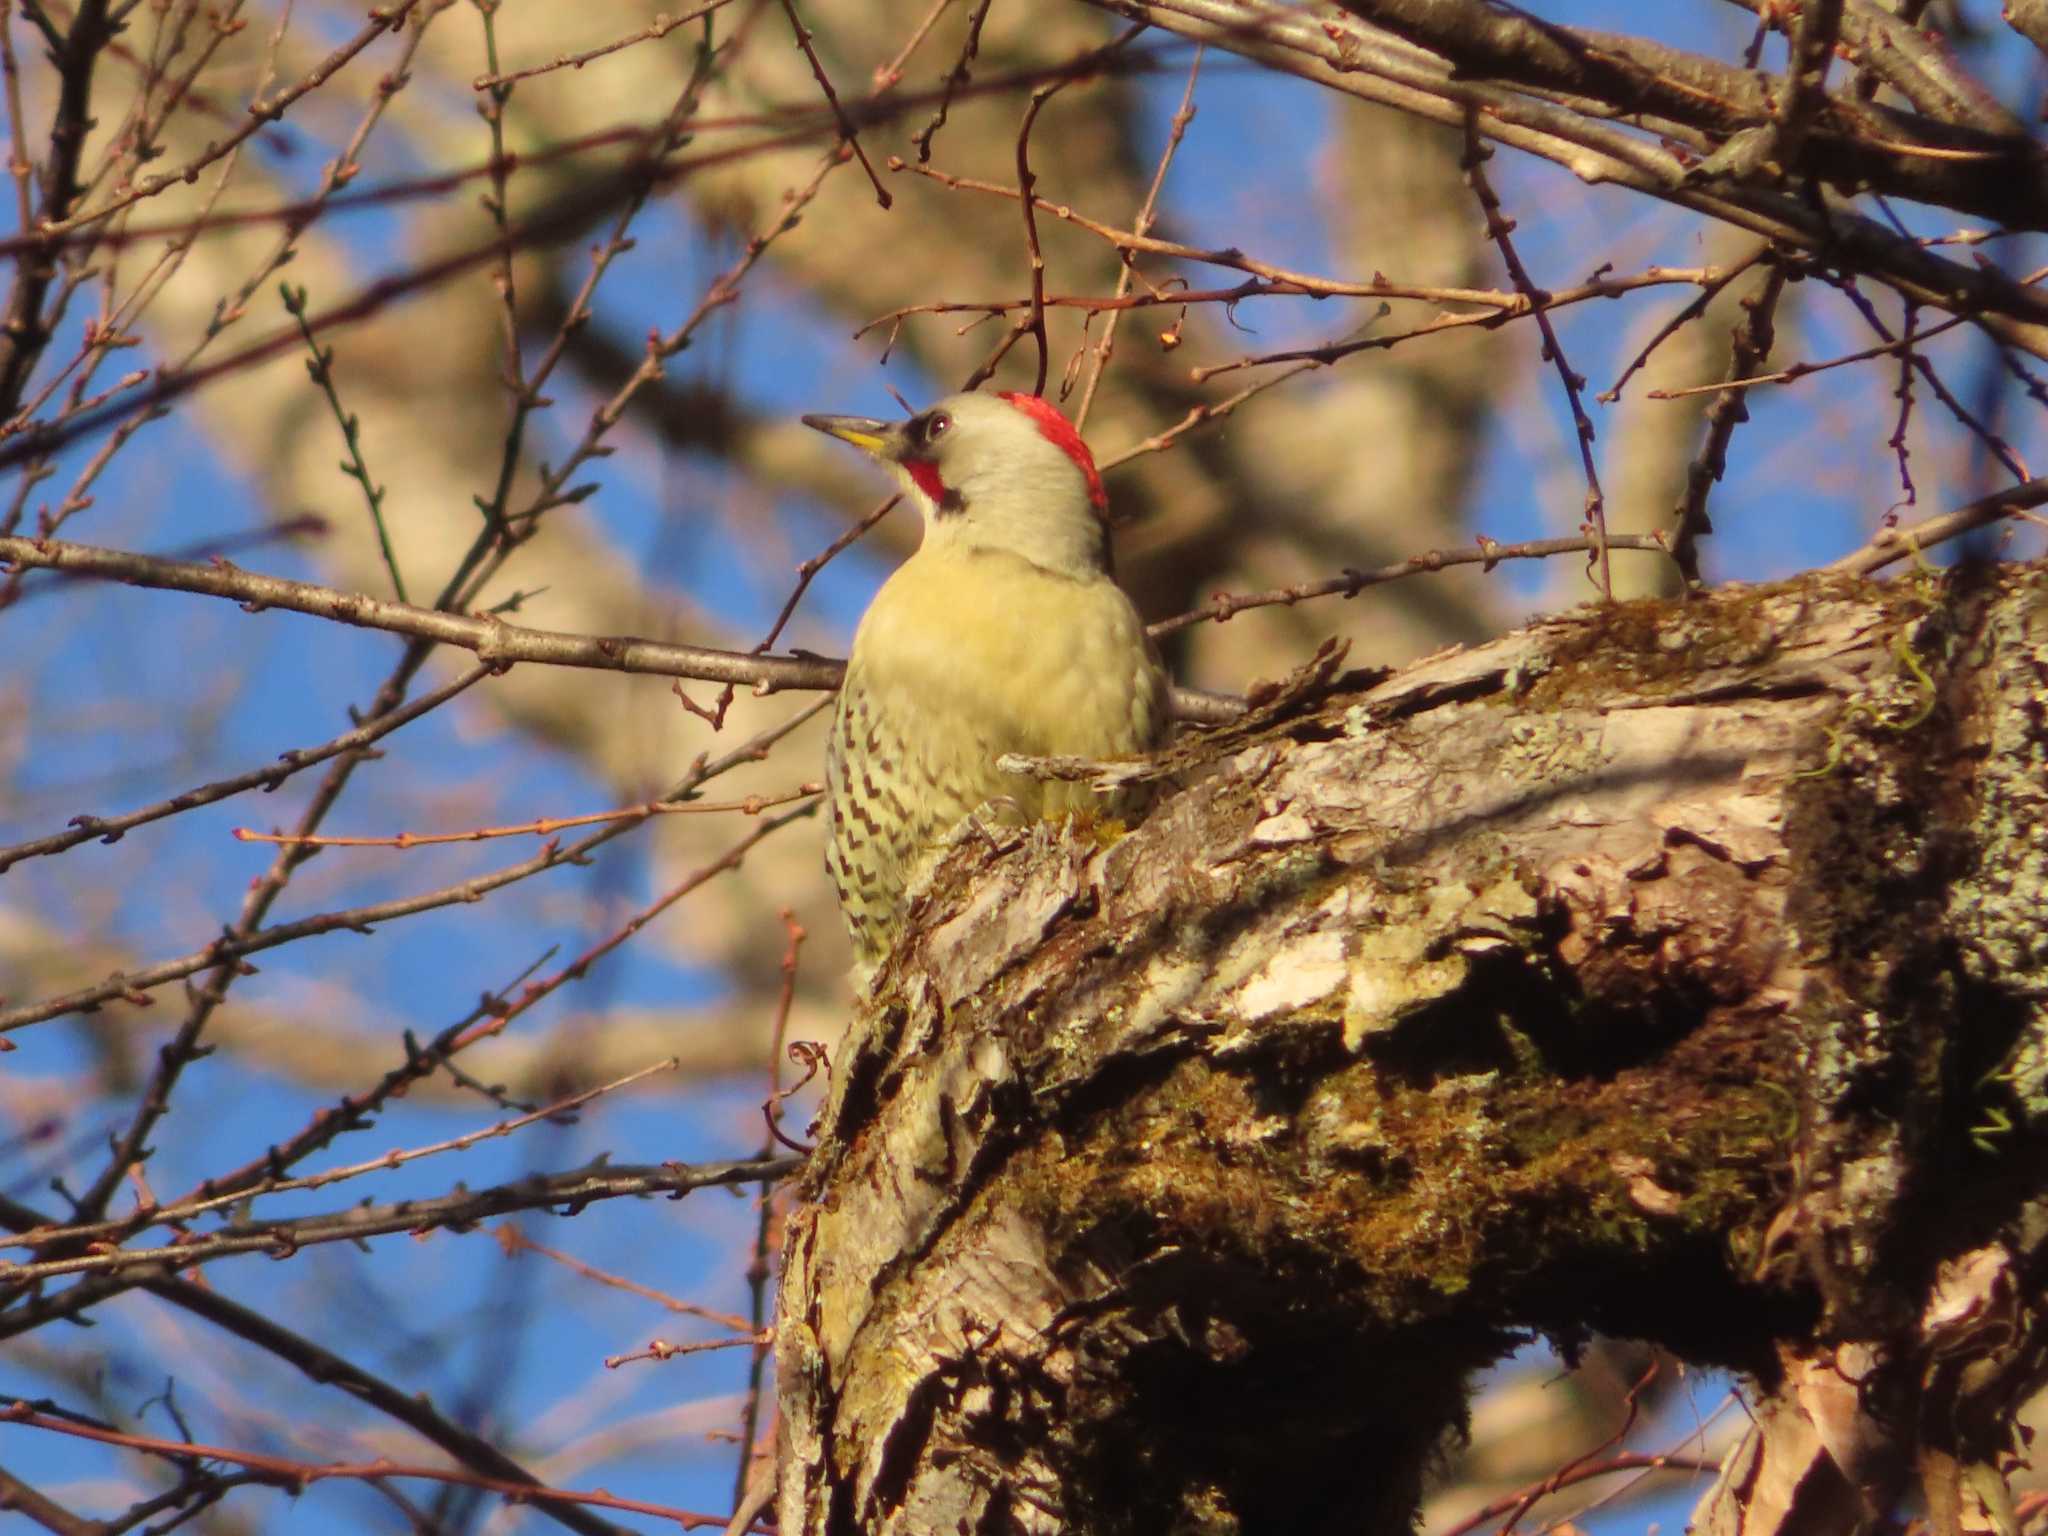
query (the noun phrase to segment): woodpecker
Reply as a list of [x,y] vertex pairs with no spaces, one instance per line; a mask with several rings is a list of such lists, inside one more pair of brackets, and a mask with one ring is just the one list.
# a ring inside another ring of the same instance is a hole
[[892,470],[923,516],[922,545],[883,584],[857,629],[827,746],[829,841],[826,861],[854,944],[857,981],[865,985],[900,931],[905,895],[964,819],[989,801],[1030,821],[1088,810],[1119,816],[1137,809],[1132,795],[1103,796],[1082,785],[1000,773],[995,762],[1004,753],[1104,758],[1144,753],[1162,744],[1170,725],[1168,680],[1135,607],[1112,577],[1104,487],[1087,446],[1059,408],[1037,395],[965,393],[898,422],[807,414],[804,423],[860,449]]

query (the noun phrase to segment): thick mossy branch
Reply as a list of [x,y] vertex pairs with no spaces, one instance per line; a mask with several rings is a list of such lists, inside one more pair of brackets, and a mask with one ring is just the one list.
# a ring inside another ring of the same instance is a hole
[[2009,567],[1879,586],[1827,579],[1576,613],[1377,681],[1326,677],[1229,735],[1180,744],[1184,784],[1130,835],[1105,843],[1085,829],[967,837],[931,883],[836,1067],[805,1208],[792,1224],[779,1340],[785,1429],[784,1530],[1390,1531],[1406,1525],[1432,1453],[1461,1420],[1465,1374],[1534,1329],[1568,1342],[1592,1330],[1638,1335],[1769,1380],[1788,1350],[1867,1343],[1885,1382],[1920,1381],[1933,1355],[1924,1315],[1942,1263],[1996,1245],[2016,1278],[2039,1274],[2048,1105],[2048,805],[2048,573]]

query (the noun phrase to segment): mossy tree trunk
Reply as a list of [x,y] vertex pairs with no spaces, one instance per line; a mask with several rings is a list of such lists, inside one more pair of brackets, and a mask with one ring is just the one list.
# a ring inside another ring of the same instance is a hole
[[1382,1532],[1406,1528],[1430,1457],[1462,1419],[1467,1376],[1534,1330],[1569,1345],[1593,1331],[1638,1336],[1755,1377],[1768,1407],[1702,1513],[1724,1532],[1849,1529],[1917,1484],[1951,1530],[1989,1518],[2015,1401],[2043,1380],[2048,1140],[2048,571],[2016,566],[1876,585],[1832,577],[1577,613],[1377,679],[1304,675],[1238,726],[1179,744],[1176,789],[1127,837],[1045,828],[964,838],[932,883],[837,1061],[804,1202],[790,1225],[779,1337],[784,1532]]

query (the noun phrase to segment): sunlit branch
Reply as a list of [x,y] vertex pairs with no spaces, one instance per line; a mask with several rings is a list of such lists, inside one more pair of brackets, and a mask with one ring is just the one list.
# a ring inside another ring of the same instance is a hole
[[[788,690],[833,690],[838,686],[844,662],[827,658],[756,655],[627,637],[597,637],[520,627],[500,619],[422,608],[248,571],[224,561],[201,565],[63,541],[0,537],[0,563],[71,572],[163,590],[174,590],[236,601],[254,610],[276,608],[468,650],[499,671],[523,661],[736,684],[762,695]],[[1209,695],[1181,690],[1175,702],[1184,719],[1214,719],[1235,712]]]
[[[506,1184],[397,1202],[356,1204],[336,1211],[273,1221],[234,1221],[219,1231],[154,1248],[110,1250],[23,1265],[0,1260],[0,1285],[13,1286],[75,1274],[119,1274],[139,1270],[180,1271],[219,1258],[256,1252],[282,1258],[303,1247],[402,1233],[457,1230],[515,1211],[559,1209],[558,1214],[573,1215],[592,1204],[619,1197],[661,1195],[678,1198],[692,1191],[713,1186],[779,1181],[794,1172],[802,1160],[786,1156],[704,1164],[616,1165],[601,1161],[571,1172],[531,1176]],[[61,1227],[39,1235],[48,1243],[69,1235]],[[477,1137],[504,1134],[494,1126]]]

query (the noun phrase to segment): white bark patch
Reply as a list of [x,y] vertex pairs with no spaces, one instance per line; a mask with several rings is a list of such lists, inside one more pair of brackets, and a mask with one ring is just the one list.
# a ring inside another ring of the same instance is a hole
[[1195,961],[1161,956],[1148,967],[1142,987],[1128,1014],[1126,1028],[1133,1040],[1148,1042],[1161,1024],[1179,1017],[1200,991],[1207,974],[1205,967]]
[[1307,815],[1298,808],[1290,806],[1277,814],[1267,816],[1256,825],[1251,834],[1250,841],[1254,846],[1275,847],[1306,841],[1313,837],[1315,829]]
[[945,999],[950,1007],[977,988],[981,979],[997,974],[1018,958],[1036,949],[1061,913],[1071,905],[1080,888],[1079,872],[1070,858],[1056,861],[1039,858],[1028,862],[1029,875],[1020,881],[1013,874],[1020,866],[1013,860],[997,878],[977,882],[966,905],[931,931],[933,951],[950,957],[936,970],[952,984]]
[[1345,934],[1335,930],[1319,930],[1285,944],[1240,990],[1234,1006],[1243,1021],[1255,1023],[1283,1012],[1298,1011],[1333,994],[1346,980],[1350,971],[1345,953]]

